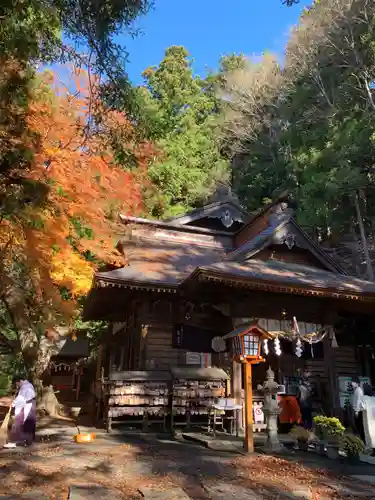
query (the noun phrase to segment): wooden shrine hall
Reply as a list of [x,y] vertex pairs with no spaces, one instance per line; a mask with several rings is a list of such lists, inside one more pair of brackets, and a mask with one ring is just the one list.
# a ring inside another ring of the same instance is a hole
[[[268,361],[253,368],[253,388],[264,380],[265,371],[270,364],[281,383],[286,384],[287,390],[293,391],[294,378],[306,368],[311,372],[320,403],[326,412],[338,414],[345,395],[340,385],[341,378],[357,375],[375,379],[372,331],[371,325],[375,303],[375,284],[347,275],[325,250],[318,246],[296,222],[287,194],[283,194],[251,217],[230,194],[201,208],[165,221],[150,220],[120,215],[125,237],[117,244],[129,265],[121,269],[97,273],[85,305],[85,320],[103,320],[111,323],[101,351],[102,378],[115,377],[116,373],[136,371],[162,373],[172,369],[205,370],[214,367],[231,376],[226,390],[237,400],[241,398],[241,366],[232,362],[231,346],[221,339],[237,325],[249,321],[258,321],[262,328],[281,340],[281,355],[277,355],[271,344],[268,354],[263,352]],[[303,341],[301,356],[297,356],[294,342],[281,334],[293,328],[293,321],[297,322]]]

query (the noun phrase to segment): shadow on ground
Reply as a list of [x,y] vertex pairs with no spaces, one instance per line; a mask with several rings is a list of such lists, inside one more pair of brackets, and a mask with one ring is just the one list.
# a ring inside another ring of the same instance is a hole
[[[375,468],[369,465],[364,473],[363,466],[357,468],[352,466],[343,469],[344,464],[331,461],[308,453],[303,455],[296,453],[281,458],[255,454],[249,458],[231,453],[214,451],[167,436],[138,436],[126,434],[100,435],[94,443],[87,445],[78,445],[72,442],[72,436],[68,431],[65,436],[56,434],[53,439],[35,444],[32,448],[0,453],[0,493],[5,494],[38,490],[56,499],[66,499],[71,484],[100,484],[121,493],[123,499],[136,500],[142,498],[139,491],[144,486],[154,486],[165,490],[173,486],[179,486],[192,500],[207,500],[211,498],[207,488],[220,482],[233,485],[233,489],[242,486],[266,499],[295,498],[296,484],[315,488],[326,487],[323,483],[338,481],[343,474],[375,474]],[[348,498],[344,496],[336,496],[332,489],[327,493],[326,498]],[[315,498],[325,498],[323,494]]]

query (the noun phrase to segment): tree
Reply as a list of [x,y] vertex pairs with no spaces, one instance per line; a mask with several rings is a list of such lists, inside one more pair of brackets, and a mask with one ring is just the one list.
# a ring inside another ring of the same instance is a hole
[[[135,214],[142,208],[141,183],[146,169],[147,159],[155,153],[149,144],[136,145],[132,141],[132,127],[122,114],[102,108],[102,120],[96,128],[86,129],[93,97],[90,93],[95,86],[95,82],[88,83],[87,73],[74,69],[75,89],[71,81],[65,86],[52,74],[44,74],[35,83],[33,99],[29,106],[28,126],[40,136],[40,143],[27,177],[28,183],[49,187],[41,203],[27,204],[22,210],[3,220],[0,226],[1,272],[0,284],[1,336],[2,344],[15,351],[20,350],[29,374],[34,382],[40,385],[40,378],[57,346],[58,341],[70,332],[79,311],[80,298],[87,293],[91,285],[93,271],[104,264],[113,268],[125,265],[123,255],[114,248],[120,229],[117,220],[118,212]],[[114,134],[126,137],[133,156],[138,159],[138,170],[128,171],[115,163],[109,143]]]
[[[125,76],[124,65],[127,54],[124,48],[117,44],[114,40],[119,33],[129,32],[134,33],[133,24],[138,15],[147,13],[150,3],[146,0],[128,0],[121,2],[110,0],[98,3],[92,0],[78,0],[77,2],[69,0],[51,0],[47,2],[40,0],[28,0],[16,3],[9,0],[3,0],[0,10],[2,22],[2,42],[0,46],[0,52],[1,58],[10,58],[32,64],[43,62],[57,61],[61,58],[74,58],[82,63],[88,64],[98,74],[107,76],[112,84],[116,83],[117,77],[123,85]],[[78,46],[84,48],[79,52],[75,51]]]
[[149,212],[158,217],[180,213],[203,202],[219,183],[228,182],[229,178],[228,160],[217,139],[217,126],[215,119],[219,111],[220,103],[216,96],[215,87],[220,86],[223,69],[233,68],[243,63],[243,56],[231,56],[222,59],[219,72],[212,72],[204,79],[193,75],[192,64],[188,53],[184,47],[172,46],[166,50],[165,57],[157,68],[148,68],[143,74],[146,84],[138,88],[136,92],[138,107],[137,126],[156,143],[160,153],[149,169],[149,177],[157,189],[157,193],[149,201]]
[[280,142],[280,129],[282,125],[280,110],[280,100],[285,83],[281,68],[276,57],[266,53],[262,60],[256,63],[248,61],[244,67],[225,76],[224,86],[220,93],[222,98],[223,120],[223,144],[233,155],[232,163],[234,187],[244,204],[252,211],[257,209],[261,203],[267,202],[275,189],[282,183],[286,176],[283,152]]
[[[284,68],[272,65],[266,59],[261,65],[261,69],[253,66],[242,80],[237,76],[236,83],[229,82],[231,97],[227,107],[227,139],[233,144],[236,168],[235,175],[245,200],[250,204],[257,204],[271,195],[272,191],[283,185],[292,191],[299,203],[299,219],[301,223],[318,227],[322,238],[334,241],[347,231],[355,227],[355,207],[351,200],[355,189],[361,189],[366,193],[373,180],[374,143],[373,138],[374,123],[372,78],[374,66],[373,34],[374,30],[374,6],[366,1],[351,2],[344,0],[315,2],[311,9],[304,11],[299,24],[291,35],[288,45]],[[368,194],[366,204],[367,215],[373,213],[373,194]]]
[[[36,186],[25,181],[24,174],[33,165],[33,154],[37,151],[39,138],[37,131],[29,129],[26,119],[37,67],[40,64],[59,63],[63,61],[73,61],[77,67],[85,67],[90,75],[90,81],[96,79],[102,98],[106,98],[107,105],[116,103],[116,99],[121,95],[121,103],[131,104],[131,89],[126,76],[125,68],[126,50],[114,41],[118,34],[125,31],[133,33],[133,23],[137,16],[146,12],[149,6],[148,0],[130,0],[120,3],[113,0],[98,3],[90,0],[74,2],[67,0],[58,1],[26,0],[13,2],[6,0],[0,6],[1,28],[0,57],[2,72],[0,79],[0,186],[0,216],[7,214],[9,209],[22,209],[22,203],[28,203],[31,188],[35,190]],[[99,111],[92,106],[89,121],[93,126]]]

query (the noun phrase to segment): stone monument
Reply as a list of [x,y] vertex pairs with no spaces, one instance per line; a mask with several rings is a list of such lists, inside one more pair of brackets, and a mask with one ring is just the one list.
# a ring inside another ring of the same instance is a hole
[[278,438],[277,418],[281,411],[278,403],[277,394],[283,392],[283,386],[280,386],[275,380],[275,375],[270,366],[266,373],[266,379],[263,385],[258,385],[257,389],[264,394],[264,402],[263,411],[265,416],[267,439],[265,447],[265,451],[276,452],[281,451],[283,447]]

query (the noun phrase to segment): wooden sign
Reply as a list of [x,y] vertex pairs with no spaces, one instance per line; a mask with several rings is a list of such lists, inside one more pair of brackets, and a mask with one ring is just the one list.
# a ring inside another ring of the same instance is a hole
[[189,365],[199,365],[200,367],[201,361],[201,353],[193,352],[189,352],[189,350],[186,354],[186,364]]
[[199,326],[179,324],[175,324],[173,329],[172,340],[172,347],[198,353],[210,353],[215,352],[212,347],[212,340],[216,337],[220,336],[217,331],[213,330],[205,329]]

